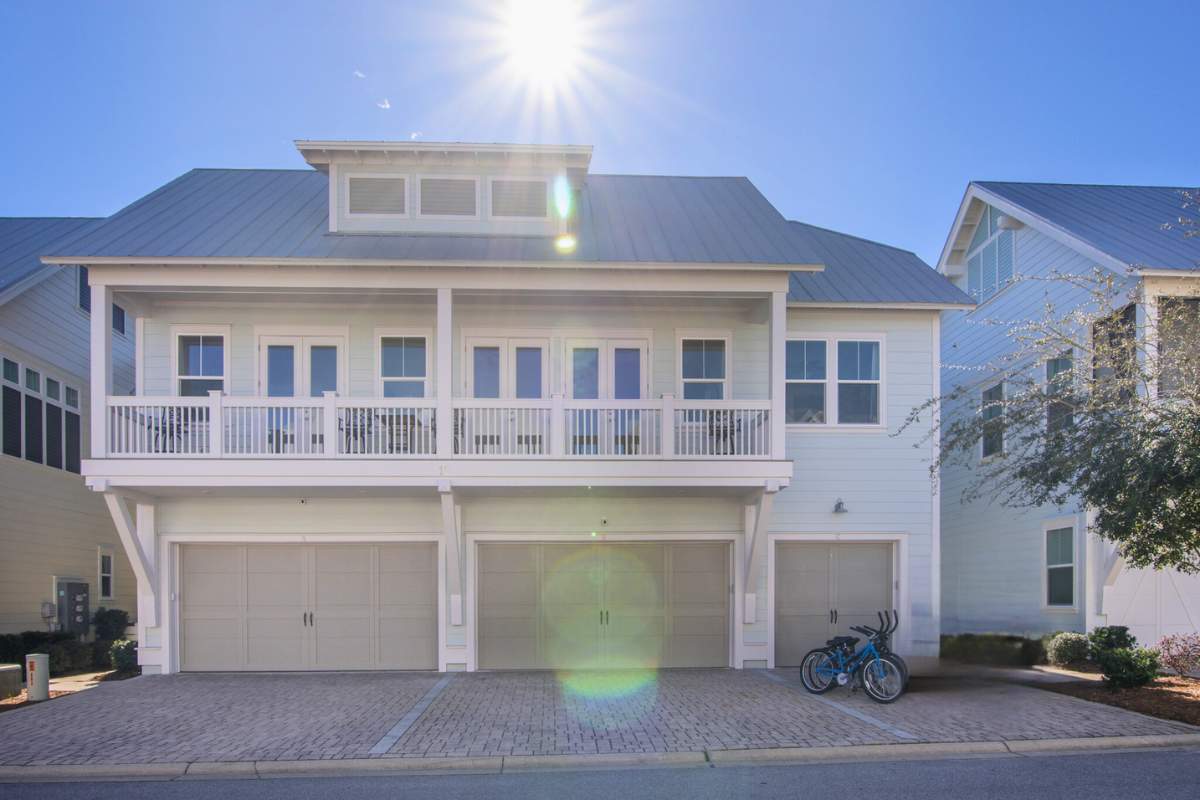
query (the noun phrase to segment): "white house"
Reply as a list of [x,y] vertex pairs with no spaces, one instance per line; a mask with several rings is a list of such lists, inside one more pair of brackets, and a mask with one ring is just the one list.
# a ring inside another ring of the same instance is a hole
[[[54,628],[86,634],[95,608],[102,606],[134,611],[136,592],[133,576],[103,501],[87,489],[79,476],[89,430],[89,321],[91,296],[85,269],[43,266],[38,255],[65,246],[96,228],[100,220],[76,218],[0,218],[0,523],[0,634]],[[133,385],[133,333],[119,308],[114,310],[112,339],[114,385],[129,392]]]
[[[1200,286],[1200,238],[1188,238],[1177,222],[1185,212],[1183,190],[1166,187],[1104,186],[977,182],[969,184],[937,267],[979,302],[974,310],[947,310],[942,319],[943,392],[973,383],[979,400],[1003,397],[1004,387],[989,368],[1012,346],[1007,327],[1040,316],[1047,302],[1064,314],[1092,298],[1087,288],[1058,278],[1064,275],[1091,275],[1097,268],[1111,271],[1130,287],[1137,301],[1117,310],[1141,326],[1164,296],[1195,296]],[[1167,633],[1200,630],[1200,577],[1127,568],[1114,546],[1088,533],[1088,510],[1080,505],[1015,510],[986,500],[962,503],[962,493],[970,477],[965,467],[942,471],[943,563],[943,631],[1036,634],[1060,630],[1084,631],[1103,624],[1128,626],[1142,644],[1152,645]],[[1074,353],[1043,365],[1049,371],[1074,368]],[[1003,448],[1003,436],[983,444],[983,448]]]
[[901,613],[898,649],[917,659],[936,656],[939,630],[939,504],[926,477],[930,448],[914,449],[920,431],[891,436],[911,407],[936,393],[940,310],[967,307],[970,299],[910,253],[785,220],[746,179],[591,174],[591,147],[330,141],[297,142],[310,170],[192,170],[115,215],[83,238],[44,254],[46,264],[86,264],[95,308],[125,307],[137,330],[136,389],[133,397],[113,393],[111,324],[94,315],[92,377],[92,456],[82,466],[89,486],[104,495],[138,576],[140,660],[146,670],[497,669],[795,664],[806,649],[890,607]]

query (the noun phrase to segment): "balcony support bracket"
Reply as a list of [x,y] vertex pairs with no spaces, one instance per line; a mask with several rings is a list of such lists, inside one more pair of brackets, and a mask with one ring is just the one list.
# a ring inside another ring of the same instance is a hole
[[463,622],[462,599],[464,570],[463,565],[463,544],[461,534],[461,511],[449,481],[440,481],[438,485],[441,506],[446,557],[446,574],[449,592],[449,625],[461,626]]
[[[154,516],[155,506],[148,498],[124,493],[104,492],[104,498],[135,576],[138,588],[138,621],[140,626],[153,627],[158,625],[157,575],[155,553],[156,538]],[[130,504],[135,507],[131,514]]]

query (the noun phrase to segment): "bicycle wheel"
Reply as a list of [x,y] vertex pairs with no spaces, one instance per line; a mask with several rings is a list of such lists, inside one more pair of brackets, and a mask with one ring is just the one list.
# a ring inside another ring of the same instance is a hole
[[824,649],[814,649],[807,654],[802,661],[801,668],[801,680],[804,687],[809,693],[820,694],[827,692],[836,685],[837,666],[830,652]]
[[873,700],[880,703],[892,703],[904,692],[904,675],[892,656],[880,656],[865,664],[862,668],[862,680],[864,689],[869,697]]

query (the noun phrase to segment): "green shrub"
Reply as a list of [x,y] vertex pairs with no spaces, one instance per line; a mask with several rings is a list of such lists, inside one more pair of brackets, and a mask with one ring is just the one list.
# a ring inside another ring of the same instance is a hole
[[1111,688],[1131,688],[1143,686],[1154,680],[1159,671],[1159,656],[1154,650],[1147,648],[1116,648],[1100,651],[1097,658],[1107,685]]
[[137,671],[137,643],[131,640],[121,639],[111,643],[109,652],[112,666],[119,674]]
[[35,653],[40,652],[49,654],[51,647],[56,644],[76,641],[76,637],[72,634],[64,632],[26,631],[21,633],[0,635],[0,663],[16,663],[21,665],[24,671],[25,657],[28,653]]
[[93,652],[91,644],[75,640],[68,640],[52,644],[47,650],[49,658],[49,667],[51,675],[60,675],[88,671],[92,669],[93,659]]
[[970,663],[1003,666],[1030,666],[1044,659],[1044,650],[1040,640],[1011,635],[987,634],[962,634],[941,637],[941,657]]
[[1060,666],[1081,662],[1087,659],[1089,652],[1089,638],[1084,634],[1073,632],[1063,632],[1054,635],[1046,644],[1046,652],[1049,663]]
[[97,640],[113,641],[124,637],[125,631],[129,624],[129,615],[126,611],[119,609],[108,609],[100,606],[96,611],[93,617],[95,636]]
[[1117,649],[1134,649],[1137,645],[1136,638],[1131,634],[1126,626],[1104,626],[1095,628],[1089,633],[1090,653],[1092,659],[1099,661],[1100,654],[1106,651]]

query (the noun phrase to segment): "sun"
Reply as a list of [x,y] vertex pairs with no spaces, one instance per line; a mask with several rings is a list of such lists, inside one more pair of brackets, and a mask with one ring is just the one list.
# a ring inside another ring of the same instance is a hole
[[570,0],[510,0],[504,16],[504,47],[507,61],[519,78],[532,86],[550,91],[569,82],[579,65],[581,49],[581,17],[579,4]]

